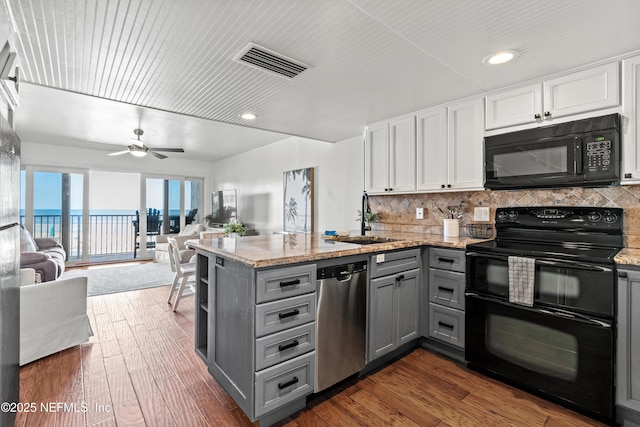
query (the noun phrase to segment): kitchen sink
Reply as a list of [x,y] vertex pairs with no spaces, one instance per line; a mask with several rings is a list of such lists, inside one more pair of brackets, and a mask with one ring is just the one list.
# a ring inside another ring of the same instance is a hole
[[342,242],[358,244],[364,245],[386,243],[398,241],[398,239],[394,239],[381,237],[371,236],[350,236],[348,237],[337,237],[335,240]]

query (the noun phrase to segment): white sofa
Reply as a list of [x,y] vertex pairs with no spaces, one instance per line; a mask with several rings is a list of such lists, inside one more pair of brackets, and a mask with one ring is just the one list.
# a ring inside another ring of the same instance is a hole
[[200,233],[203,229],[202,224],[188,224],[179,234],[172,234],[160,235],[156,237],[156,245],[154,257],[154,262],[160,262],[169,263],[169,244],[167,239],[171,237],[175,238],[178,245],[179,249],[185,249],[185,242],[188,240],[199,239]]
[[88,341],[93,334],[87,312],[87,277],[81,277],[62,279],[40,283],[34,283],[35,277],[35,269],[21,269],[20,304],[20,362],[21,366],[41,358]]

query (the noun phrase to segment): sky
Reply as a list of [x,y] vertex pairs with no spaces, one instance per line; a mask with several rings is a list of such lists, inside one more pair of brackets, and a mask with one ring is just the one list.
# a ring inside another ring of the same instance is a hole
[[[90,198],[89,202],[90,210],[124,210],[133,212],[139,208],[140,181],[140,175],[135,173],[126,173],[95,171],[90,171]],[[62,174],[55,172],[34,172],[34,209],[61,209],[62,203]],[[162,209],[163,205],[163,179],[155,179],[149,178],[147,182],[147,206],[151,208]],[[83,174],[72,174],[70,174],[71,186],[70,190],[71,210],[82,210],[83,188]],[[180,210],[180,182],[176,180],[169,180],[169,210]],[[25,193],[25,174],[22,170],[21,177],[21,208],[24,209]],[[187,198],[186,210],[190,210],[190,199]],[[191,190],[187,181],[187,193]]]

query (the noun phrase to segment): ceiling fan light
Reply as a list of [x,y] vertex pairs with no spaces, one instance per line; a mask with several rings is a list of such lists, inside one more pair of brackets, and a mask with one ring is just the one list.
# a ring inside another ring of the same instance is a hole
[[147,152],[143,150],[130,150],[130,154],[136,157],[143,157],[147,155]]
[[518,56],[518,51],[514,50],[506,50],[493,53],[484,58],[483,61],[484,64],[493,65],[497,65],[506,63],[511,61]]

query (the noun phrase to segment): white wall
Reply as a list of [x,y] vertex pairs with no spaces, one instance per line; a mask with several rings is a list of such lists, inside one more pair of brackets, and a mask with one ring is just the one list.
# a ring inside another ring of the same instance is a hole
[[283,172],[310,167],[314,167],[315,215],[315,231],[320,232],[327,230],[358,230],[357,212],[361,205],[361,197],[364,186],[363,137],[355,137],[336,143],[330,143],[297,137],[291,137],[275,143],[215,162],[212,168],[212,190],[236,189],[238,197],[238,214],[241,220],[262,234],[267,234],[283,229]]
[[211,208],[210,197],[206,197],[211,191],[209,186],[211,179],[212,163],[199,161],[170,158],[160,160],[149,155],[143,158],[135,158],[127,154],[119,156],[108,156],[109,151],[91,149],[73,148],[64,146],[34,143],[22,140],[21,149],[21,164],[38,167],[66,168],[123,172],[132,172],[157,175],[162,177],[169,176],[196,178],[203,178],[204,182],[203,203],[205,214],[209,212]]

